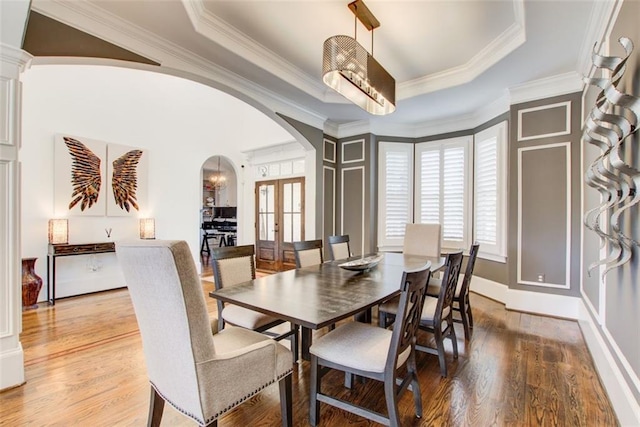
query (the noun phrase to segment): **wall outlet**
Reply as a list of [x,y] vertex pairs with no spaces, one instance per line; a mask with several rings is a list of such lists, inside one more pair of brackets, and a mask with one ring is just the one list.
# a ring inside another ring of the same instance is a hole
[[541,283],[544,283],[545,281],[545,275],[543,274],[539,274],[537,277],[537,281]]

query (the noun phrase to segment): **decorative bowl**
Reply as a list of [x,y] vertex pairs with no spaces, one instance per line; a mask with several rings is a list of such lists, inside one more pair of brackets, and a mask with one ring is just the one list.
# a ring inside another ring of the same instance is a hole
[[384,255],[380,254],[376,255],[368,256],[353,260],[345,262],[338,266],[344,269],[354,271],[364,271],[369,270],[374,267],[383,259]]

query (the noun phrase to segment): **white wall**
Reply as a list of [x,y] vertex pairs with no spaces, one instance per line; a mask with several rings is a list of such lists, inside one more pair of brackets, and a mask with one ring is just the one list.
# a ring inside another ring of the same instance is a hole
[[[65,214],[54,212],[53,189],[54,164],[53,160],[54,134],[62,133],[147,149],[149,154],[149,180],[148,206],[141,206],[141,217],[150,216],[156,218],[156,237],[160,239],[179,239],[188,241],[198,265],[199,253],[199,228],[201,201],[201,166],[211,155],[222,155],[229,159],[237,174],[246,158],[241,152],[263,145],[268,146],[292,140],[292,135],[267,116],[247,104],[208,86],[171,76],[145,71],[103,66],[36,65],[23,74],[23,144],[19,154],[22,167],[22,257],[38,256],[37,273],[46,278],[47,220]],[[61,296],[121,286],[121,276],[113,254],[59,258],[57,295]],[[70,243],[107,241],[104,228],[113,228],[112,240],[138,238],[138,223],[136,218],[93,217],[69,217]],[[243,212],[247,200],[252,200],[252,189],[243,189],[240,184],[238,191],[238,212],[253,217],[252,204]],[[239,226],[239,240],[253,240],[253,220],[246,220]],[[101,266],[95,272],[90,267],[96,263]],[[44,286],[40,300],[44,299]]]

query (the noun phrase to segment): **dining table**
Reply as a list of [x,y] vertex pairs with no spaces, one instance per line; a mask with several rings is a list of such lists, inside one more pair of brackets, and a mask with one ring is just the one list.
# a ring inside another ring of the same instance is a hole
[[[369,321],[371,309],[386,300],[399,294],[403,272],[430,267],[432,272],[444,268],[445,257],[427,257],[386,252],[379,254],[370,254],[339,260],[325,262],[317,265],[279,272],[210,292],[210,297],[266,314],[299,325],[301,330],[301,357],[309,361],[309,348],[312,343],[312,331],[332,325],[341,320],[357,315],[360,320]],[[378,264],[367,269],[359,269],[359,260],[373,257],[379,259]]]

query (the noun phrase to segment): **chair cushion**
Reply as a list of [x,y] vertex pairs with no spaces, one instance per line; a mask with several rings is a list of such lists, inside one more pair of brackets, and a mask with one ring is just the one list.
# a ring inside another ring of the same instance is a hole
[[[351,322],[341,326],[316,340],[310,348],[310,352],[320,358],[346,367],[369,372],[382,373],[384,370],[392,335],[392,331],[368,324],[357,322]],[[398,357],[398,366],[402,366],[409,356],[411,348],[409,347]]]
[[[438,296],[440,291],[441,285],[441,279],[434,278],[432,277],[429,282],[427,290],[427,295],[432,296]],[[457,286],[456,287],[455,298],[459,298],[464,278],[464,274],[460,274],[458,278]]]
[[[221,331],[213,336],[215,351],[217,356],[224,357],[235,352],[239,354],[247,352],[247,348],[255,344],[265,341],[273,341],[272,338],[260,333],[238,327],[228,326]],[[291,370],[293,364],[293,360],[291,351],[281,344],[274,341],[276,345],[276,376],[281,376]],[[247,366],[243,369],[240,369],[236,372],[251,372],[257,366]]]
[[396,315],[395,314],[397,313],[399,302],[399,297],[395,297],[388,300],[387,300],[381,304],[380,304],[378,308],[380,312],[388,313]]
[[[429,296],[426,296],[421,316],[421,322],[429,324],[432,324],[434,320],[436,308],[437,308],[438,298],[433,297]],[[443,319],[447,317],[450,311],[449,306],[443,310],[442,317]]]
[[233,325],[253,330],[277,320],[277,319],[271,316],[264,314],[235,305],[226,304],[222,312],[222,318],[227,322]]

